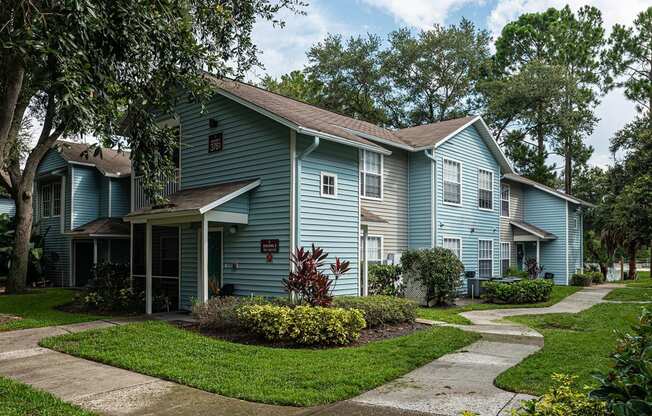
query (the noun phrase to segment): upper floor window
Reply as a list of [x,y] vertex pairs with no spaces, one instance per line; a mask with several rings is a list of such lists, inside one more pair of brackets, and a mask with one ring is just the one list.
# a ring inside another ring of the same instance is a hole
[[60,216],[61,212],[61,185],[60,181],[52,184],[52,216]]
[[382,198],[383,175],[382,172],[383,158],[381,154],[365,150],[363,150],[361,154],[360,167],[360,193],[362,197],[380,199]]
[[478,240],[478,273],[479,277],[484,278],[488,278],[492,277],[493,263],[492,264],[493,256],[493,240]]
[[459,162],[448,159],[443,159],[443,201],[446,203],[456,204],[461,205],[461,163]]
[[321,174],[321,197],[337,198],[337,175],[329,173],[323,172]]
[[505,184],[501,184],[501,215],[505,217],[509,217],[510,215],[510,189],[509,185]]
[[52,216],[52,188],[51,184],[45,185],[41,186],[41,201],[42,207],[41,212],[41,216],[45,218]]
[[478,173],[478,207],[482,209],[493,210],[493,172],[479,168]]
[[459,238],[452,238],[444,237],[443,242],[443,247],[450,250],[456,255],[458,259],[461,259],[461,239]]

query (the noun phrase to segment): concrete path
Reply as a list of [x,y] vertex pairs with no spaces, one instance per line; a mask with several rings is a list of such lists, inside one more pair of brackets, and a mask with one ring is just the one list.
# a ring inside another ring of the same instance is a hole
[[615,285],[604,285],[596,288],[586,288],[549,307],[474,311],[460,314],[471,321],[473,325],[455,325],[429,321],[433,324],[451,326],[481,334],[483,339],[458,352],[446,355],[392,382],[354,398],[354,402],[425,412],[436,415],[459,416],[465,409],[483,416],[509,415],[512,408],[518,407],[520,401],[533,397],[500,390],[494,384],[495,377],[537,351],[543,346],[543,336],[530,328],[512,322],[502,321],[505,317],[528,314],[578,313],[602,301]]

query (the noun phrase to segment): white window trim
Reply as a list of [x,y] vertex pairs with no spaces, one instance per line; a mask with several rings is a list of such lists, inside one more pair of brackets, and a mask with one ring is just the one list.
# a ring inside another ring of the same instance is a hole
[[[62,206],[63,201],[62,192],[62,183],[58,182],[55,181],[49,185],[51,188],[51,217],[54,218],[61,217],[62,211],[63,213]],[[58,183],[59,187],[59,193],[58,191],[59,197],[59,204],[58,210],[59,208],[59,213],[55,215],[55,209],[54,209],[56,205],[54,196],[55,194],[55,186]]]
[[[451,158],[443,157],[442,166],[441,184],[442,188],[442,204],[451,206],[462,207],[463,205],[463,173],[464,171],[462,162]],[[447,161],[459,164],[460,170],[460,183],[459,181],[460,189],[460,203],[449,202],[445,200],[445,171],[446,161]]]
[[462,261],[463,257],[463,241],[461,237],[445,235],[442,238],[442,248],[446,248],[445,245],[445,240],[458,240],[459,242],[459,260]]
[[[500,201],[500,216],[504,218],[511,218],[511,186],[508,184],[501,184]],[[503,215],[502,208],[502,202],[504,201],[502,197],[502,193],[503,187],[506,187],[507,191],[507,196],[508,214],[507,216]]]
[[[39,192],[40,199],[39,197],[41,215],[39,216],[42,218],[48,218],[52,217],[52,206],[53,202],[52,193],[52,185],[51,183],[47,183],[40,186],[40,194]],[[45,215],[45,211],[43,208],[43,203],[45,199],[44,197],[44,193],[45,189],[50,189],[50,198],[48,202],[49,208],[49,210],[48,215]]]
[[[333,173],[327,172],[322,171],[320,174],[320,193],[321,197],[325,198],[336,199],[338,196],[338,175]],[[334,178],[334,194],[330,195],[331,194],[325,194],[324,191],[324,178],[325,176],[329,176]]]
[[[480,277],[480,261],[483,260],[487,260],[491,261],[491,274],[493,277],[494,264],[493,260],[495,255],[494,251],[495,249],[494,244],[494,240],[492,239],[480,238],[478,239],[477,252],[477,276]],[[480,257],[480,242],[482,241],[487,242],[487,241],[491,242],[491,258],[488,259]]]
[[[508,268],[512,267],[511,260],[511,243],[509,242],[501,242],[500,245],[500,262],[501,268],[502,269],[502,263],[504,260],[508,260]],[[503,245],[507,245],[507,256],[505,259],[503,256]],[[503,271],[501,270],[501,274]]]
[[[363,148],[361,154],[362,156],[359,161],[359,175],[361,173],[365,175],[367,174],[364,164],[364,158],[367,153],[379,154],[380,158],[380,197],[371,197],[365,195],[365,189],[363,186],[360,193],[362,199],[378,201],[382,201],[384,194],[384,156],[383,154],[364,149]],[[371,174],[376,175],[376,173],[370,172]],[[366,180],[365,183],[366,186]]]
[[[367,241],[365,241],[365,248],[366,252],[367,262],[371,261],[374,262],[380,262],[380,264],[383,264],[384,260],[383,256],[384,252],[384,239],[383,235],[377,235],[367,234],[367,238],[366,236]],[[368,240],[371,238],[379,238],[380,240],[380,258],[378,259],[373,259],[369,258],[368,253]],[[364,238],[363,234],[362,237]]]
[[[477,184],[478,182],[477,188],[476,205],[479,210],[486,211],[490,211],[488,212],[494,211],[495,206],[494,189],[494,181],[495,175],[492,170],[482,168],[478,168],[477,175]],[[492,208],[486,208],[480,207],[480,189],[481,191],[480,184],[480,173],[483,172],[491,174],[491,189],[486,189],[482,188],[482,190],[489,191],[491,192],[491,198]]]

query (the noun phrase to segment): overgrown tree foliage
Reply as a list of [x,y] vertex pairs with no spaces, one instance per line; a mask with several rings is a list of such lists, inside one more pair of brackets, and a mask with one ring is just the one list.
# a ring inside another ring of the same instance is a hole
[[[200,99],[207,93],[204,70],[219,76],[239,75],[257,63],[257,49],[250,37],[256,18],[275,21],[275,16],[281,8],[300,9],[304,5],[297,0],[164,0],[153,2],[141,2],[129,0],[50,0],[32,1],[6,0],[0,10],[0,183],[16,202],[16,237],[7,289],[12,293],[24,288],[32,221],[33,186],[37,165],[59,137],[92,134],[108,146],[117,144],[116,134],[126,127],[130,134],[127,140],[135,165],[144,176],[146,192],[154,198],[161,185],[157,173],[170,174],[173,170],[172,155],[175,145],[173,132],[155,125],[156,115],[151,110],[156,108],[159,114],[171,114],[177,100]],[[27,155],[22,170],[20,164],[20,126],[29,114],[39,119],[42,129],[35,145]],[[128,114],[125,125],[118,125],[124,114]]]

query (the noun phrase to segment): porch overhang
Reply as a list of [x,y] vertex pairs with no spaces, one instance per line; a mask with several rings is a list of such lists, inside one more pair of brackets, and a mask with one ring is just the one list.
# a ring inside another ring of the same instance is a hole
[[130,238],[130,226],[120,218],[100,218],[85,224],[65,233],[67,235],[73,238]]
[[364,208],[360,208],[360,220],[362,225],[365,225],[371,223],[385,223],[389,222],[380,216]]
[[198,188],[185,189],[169,195],[167,204],[159,206],[148,206],[130,213],[123,220],[134,223],[176,224],[202,221],[205,217],[208,221],[241,224],[248,224],[248,200],[245,211],[241,209],[236,212],[232,212],[228,210],[220,210],[219,207],[241,196],[258,187],[261,183],[260,179],[233,182]]
[[535,241],[549,241],[557,239],[556,235],[536,226],[526,222],[514,220],[510,220],[510,225],[516,229],[514,235],[514,241],[520,242]]

